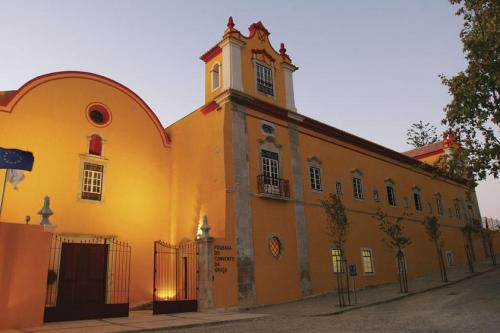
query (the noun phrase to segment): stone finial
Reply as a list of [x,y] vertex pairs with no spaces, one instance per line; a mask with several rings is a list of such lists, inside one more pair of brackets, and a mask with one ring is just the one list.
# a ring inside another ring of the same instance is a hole
[[286,51],[287,51],[283,42],[280,45],[280,49],[279,51],[281,55],[286,55]]
[[228,19],[227,27],[230,29],[233,29],[235,25],[233,19],[231,15]]
[[201,238],[206,239],[207,239],[210,237],[209,232],[211,228],[210,227],[208,223],[208,218],[205,214],[203,217],[203,223],[200,229],[202,230]]
[[42,209],[37,213],[42,216],[42,221],[41,219],[40,225],[51,225],[51,222],[49,221],[49,217],[54,214],[50,208],[50,198],[47,196],[45,196],[44,199],[44,203]]

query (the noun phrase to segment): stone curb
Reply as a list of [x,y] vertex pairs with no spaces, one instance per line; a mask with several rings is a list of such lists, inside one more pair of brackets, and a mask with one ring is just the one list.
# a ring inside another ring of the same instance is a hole
[[[171,326],[152,328],[140,328],[129,330],[124,330],[120,332],[132,333],[145,332],[158,332],[170,330],[184,329],[202,326],[211,326],[225,323],[238,322],[243,322],[248,321],[259,320],[263,318],[272,316],[268,314],[261,314],[261,316],[252,318],[235,319],[212,321],[201,321],[196,323],[182,324],[175,326]],[[124,326],[128,328],[132,327],[125,324],[120,324],[120,326]],[[198,318],[194,320],[199,320]]]
[[374,306],[388,303],[400,300],[409,297],[421,294],[453,285],[463,281],[468,280],[481,275],[491,272],[500,268],[500,264],[496,266],[483,271],[474,273],[468,276],[461,278],[457,280],[445,283],[425,289],[413,292],[387,299],[367,304],[356,306],[349,308],[335,311],[328,313],[309,315],[304,315],[304,317],[322,317],[326,316],[339,315],[348,312],[360,309]]

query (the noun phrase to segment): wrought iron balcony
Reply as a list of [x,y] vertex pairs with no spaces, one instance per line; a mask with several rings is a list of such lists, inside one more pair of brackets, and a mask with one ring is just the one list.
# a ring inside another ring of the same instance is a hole
[[289,181],[284,179],[279,178],[275,178],[263,175],[258,175],[257,179],[258,183],[258,188],[259,194],[271,197],[274,197],[282,199],[288,199],[290,196]]

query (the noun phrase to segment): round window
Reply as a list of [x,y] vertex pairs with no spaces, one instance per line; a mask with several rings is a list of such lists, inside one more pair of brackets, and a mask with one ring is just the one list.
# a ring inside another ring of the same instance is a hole
[[278,258],[281,254],[282,250],[282,246],[281,242],[279,238],[275,236],[274,236],[270,238],[269,243],[269,249],[271,253],[274,258]]
[[110,114],[108,110],[103,106],[99,104],[95,104],[90,106],[87,110],[87,115],[90,122],[96,126],[106,126],[110,121]]

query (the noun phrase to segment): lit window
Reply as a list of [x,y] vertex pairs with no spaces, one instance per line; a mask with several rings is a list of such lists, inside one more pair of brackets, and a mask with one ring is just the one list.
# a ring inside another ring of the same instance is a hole
[[437,194],[436,197],[435,196],[437,210],[439,215],[444,215],[444,212],[442,204],[441,195],[439,194]]
[[310,181],[311,189],[313,190],[320,191],[322,190],[321,177],[320,167],[311,166],[309,167]]
[[211,73],[212,85],[212,90],[219,88],[220,82],[220,65],[218,62],[213,65]]
[[341,250],[339,249],[332,249],[331,252],[332,258],[333,272],[337,273],[341,272],[341,273],[345,272],[345,268],[342,261]]
[[273,83],[272,70],[266,66],[262,65],[263,64],[256,63],[257,83],[257,90],[268,95],[273,95]]
[[337,196],[342,196],[343,192],[342,191],[342,183],[339,181],[337,181],[336,184],[336,192]]
[[102,196],[103,174],[103,166],[101,165],[89,163],[84,163],[83,177],[82,192],[82,199],[84,199],[100,201]]
[[281,254],[282,249],[281,242],[278,237],[274,236],[270,238],[269,243],[269,250],[274,258],[278,258]]
[[361,254],[362,252],[362,262],[365,275],[366,274],[373,274],[374,272],[373,261],[372,250],[370,249],[362,249]]

